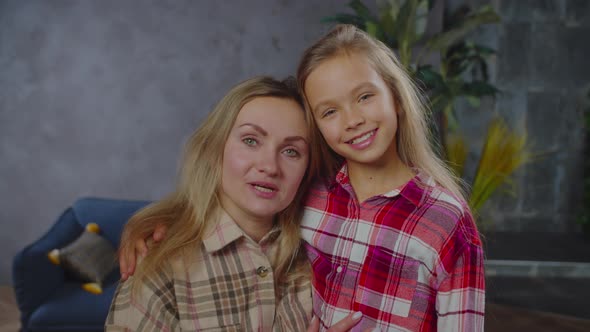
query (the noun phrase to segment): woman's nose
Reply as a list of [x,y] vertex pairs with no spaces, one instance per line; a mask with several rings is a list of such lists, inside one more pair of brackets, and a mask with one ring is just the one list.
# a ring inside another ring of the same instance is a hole
[[276,176],[279,172],[279,167],[276,154],[272,151],[264,151],[259,157],[258,163],[257,167],[260,172],[263,172],[270,176]]

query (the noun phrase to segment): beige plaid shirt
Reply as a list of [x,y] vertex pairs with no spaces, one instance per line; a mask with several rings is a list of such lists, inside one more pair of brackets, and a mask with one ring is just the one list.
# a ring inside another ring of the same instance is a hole
[[[273,274],[268,257],[276,250],[278,245],[275,240],[280,230],[274,229],[258,243],[248,237],[226,213],[222,213],[220,220],[205,237],[199,248],[185,249],[182,255],[168,261],[159,269],[158,273],[142,281],[136,280],[132,277],[120,284],[115,294],[105,325],[105,331],[305,331],[310,320],[312,308],[311,295],[311,286],[309,281],[297,284],[291,283],[281,287],[283,295],[280,300],[276,300]],[[131,295],[131,285],[135,282],[141,282],[141,290],[136,297]]]

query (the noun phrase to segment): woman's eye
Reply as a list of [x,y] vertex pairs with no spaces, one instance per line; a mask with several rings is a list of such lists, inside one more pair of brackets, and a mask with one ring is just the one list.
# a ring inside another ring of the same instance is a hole
[[255,139],[251,138],[245,138],[242,140],[246,145],[253,146],[257,145],[258,142]]
[[300,155],[298,151],[294,149],[291,148],[289,149],[284,150],[284,152],[287,156],[292,157],[298,157]]

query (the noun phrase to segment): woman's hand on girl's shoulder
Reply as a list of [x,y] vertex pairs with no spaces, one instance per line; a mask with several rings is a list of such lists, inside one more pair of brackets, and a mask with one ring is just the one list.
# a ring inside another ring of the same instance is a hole
[[[147,242],[150,237],[149,235],[145,238],[139,238],[132,244],[130,239],[124,237],[121,241],[118,256],[121,276],[121,280],[125,281],[130,276],[134,274],[138,256],[143,257],[147,256],[148,249]],[[151,235],[151,239],[156,243],[162,241],[165,237],[168,228],[162,224],[158,224]]]

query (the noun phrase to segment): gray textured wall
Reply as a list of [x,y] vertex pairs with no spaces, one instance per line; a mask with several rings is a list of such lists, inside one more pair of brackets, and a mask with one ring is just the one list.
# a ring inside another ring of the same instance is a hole
[[137,199],[157,199],[172,189],[182,144],[201,119],[233,84],[256,74],[283,76],[293,73],[299,56],[304,48],[329,28],[319,22],[324,16],[345,10],[346,1],[295,1],[283,0],[213,1],[161,0],[139,1],[24,1],[0,1],[0,227],[0,284],[10,283],[10,269],[13,255],[48,229],[60,212],[78,197],[87,195]]

